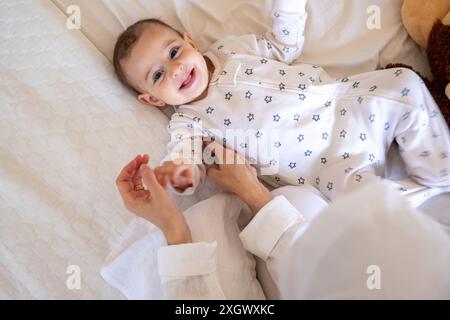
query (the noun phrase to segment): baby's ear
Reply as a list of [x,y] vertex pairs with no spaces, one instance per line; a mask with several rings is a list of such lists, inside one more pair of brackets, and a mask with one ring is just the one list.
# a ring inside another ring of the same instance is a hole
[[142,103],[148,105],[152,105],[158,107],[163,107],[167,105],[161,100],[147,93],[143,93],[138,96],[138,100]]
[[183,39],[191,45],[194,49],[199,50],[199,49],[195,43],[187,32],[184,32],[183,35]]

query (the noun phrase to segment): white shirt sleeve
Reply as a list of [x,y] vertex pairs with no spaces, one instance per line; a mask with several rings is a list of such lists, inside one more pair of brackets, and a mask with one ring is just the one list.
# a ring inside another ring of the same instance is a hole
[[158,270],[163,286],[163,290],[165,298],[170,299],[225,299],[225,295],[221,287],[219,278],[217,272],[218,265],[217,252],[217,242],[199,242],[197,243],[176,245],[161,247],[158,252]]
[[[163,286],[163,290],[166,298],[175,299],[225,299],[225,295],[220,283],[218,272],[217,242],[198,242],[196,243],[161,247],[158,252],[158,269]],[[278,277],[275,264],[278,256],[282,255],[287,247],[286,243],[290,238],[292,231],[297,229],[305,223],[303,216],[294,208],[284,196],[278,196],[264,206],[240,235],[245,249],[257,255],[267,262],[269,271],[274,280],[278,285]]]
[[279,268],[277,265],[280,256],[286,255],[286,253],[292,245],[291,243],[303,232],[308,224],[304,217],[285,197],[281,195],[275,198],[261,209],[247,226],[240,234],[241,241],[246,249],[266,262],[267,268],[275,284],[279,287]]

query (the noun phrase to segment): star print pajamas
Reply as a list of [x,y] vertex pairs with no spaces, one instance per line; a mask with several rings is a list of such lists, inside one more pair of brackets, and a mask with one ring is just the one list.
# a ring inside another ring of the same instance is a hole
[[[408,69],[394,69],[370,72],[334,80],[319,66],[304,64],[290,65],[301,53],[304,41],[304,30],[306,18],[305,1],[281,1],[276,1],[273,17],[273,30],[260,39],[253,35],[243,36],[230,36],[214,44],[205,54],[214,64],[215,70],[210,83],[207,98],[179,107],[168,125],[172,138],[168,147],[170,152],[164,161],[181,159],[201,163],[201,139],[210,136],[243,154],[260,168],[266,179],[274,186],[311,184],[331,200],[383,174],[387,152],[395,138],[399,146],[399,150],[411,178],[423,186],[444,189],[450,185],[449,132],[438,107],[420,77]],[[204,166],[198,165],[196,170],[197,176],[195,185],[201,181],[205,173]],[[245,132],[245,139],[238,141],[227,133]],[[189,150],[190,155],[184,153],[179,150]],[[407,192],[406,187],[400,189]]]

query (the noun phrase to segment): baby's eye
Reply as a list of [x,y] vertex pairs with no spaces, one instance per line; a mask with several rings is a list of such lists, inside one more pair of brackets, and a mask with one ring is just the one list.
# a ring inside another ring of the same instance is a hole
[[173,59],[177,56],[179,49],[179,47],[175,47],[171,49],[169,54],[171,59]]
[[163,73],[162,71],[158,71],[154,74],[153,79],[153,83],[155,83],[162,77]]

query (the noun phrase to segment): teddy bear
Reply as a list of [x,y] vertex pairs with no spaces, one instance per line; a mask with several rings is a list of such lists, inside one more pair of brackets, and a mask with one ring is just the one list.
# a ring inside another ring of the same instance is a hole
[[[433,82],[423,77],[426,84],[442,112],[447,123],[450,128],[450,0],[404,0],[401,12],[404,26],[411,37],[415,42],[426,50],[431,71],[433,78]],[[397,67],[401,65],[391,65],[388,67]]]

